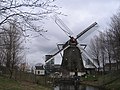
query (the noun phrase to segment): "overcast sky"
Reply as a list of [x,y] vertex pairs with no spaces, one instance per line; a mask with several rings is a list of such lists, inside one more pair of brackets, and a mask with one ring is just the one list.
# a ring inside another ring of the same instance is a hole
[[[70,28],[72,32],[76,35],[86,28],[91,24],[94,22],[97,22],[99,26],[99,30],[105,30],[105,29],[110,22],[110,16],[111,18],[113,14],[115,14],[120,6],[120,1],[118,0],[56,0],[55,3],[60,7],[61,7],[59,11],[60,11],[66,15],[68,16],[59,16],[66,25]],[[50,52],[56,47],[56,43],[63,43],[69,39],[66,35],[55,23],[53,19],[48,19],[50,20],[46,20],[45,27],[48,31],[45,35],[48,39],[42,38],[44,37],[30,38],[26,45],[29,49],[26,50],[26,61],[33,65],[37,63],[44,63],[44,56]],[[55,61],[58,63],[60,63],[60,59],[59,61]]]

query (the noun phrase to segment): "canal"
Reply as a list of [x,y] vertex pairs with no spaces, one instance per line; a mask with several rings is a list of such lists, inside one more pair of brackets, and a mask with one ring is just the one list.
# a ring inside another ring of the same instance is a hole
[[55,88],[52,90],[106,90],[102,88],[101,89],[96,87],[95,87],[84,85],[72,85],[64,84],[60,84],[53,87]]

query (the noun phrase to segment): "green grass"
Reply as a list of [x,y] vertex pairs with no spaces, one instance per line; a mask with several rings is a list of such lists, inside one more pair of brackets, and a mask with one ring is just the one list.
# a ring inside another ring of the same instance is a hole
[[85,77],[81,77],[82,80],[85,81],[93,81],[97,80],[97,77],[94,75],[86,75]]
[[107,74],[103,75],[99,75],[95,77],[97,78],[91,77],[93,76],[89,76],[86,78],[82,80],[85,80],[81,83],[90,85],[94,86],[103,87],[109,90],[120,90],[120,71],[114,71],[112,72],[111,72]]
[[113,90],[120,90],[120,79],[117,79],[117,80],[107,85],[106,84],[106,88]]
[[28,82],[22,81],[21,82],[10,79],[3,77],[0,76],[0,90],[51,90],[49,87],[49,89],[39,85]]

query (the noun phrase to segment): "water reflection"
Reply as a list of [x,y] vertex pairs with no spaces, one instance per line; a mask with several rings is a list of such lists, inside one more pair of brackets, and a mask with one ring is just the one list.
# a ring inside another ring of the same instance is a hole
[[54,87],[54,90],[104,90],[102,89],[96,88],[91,86],[79,85],[65,85],[61,84],[63,85],[58,85]]

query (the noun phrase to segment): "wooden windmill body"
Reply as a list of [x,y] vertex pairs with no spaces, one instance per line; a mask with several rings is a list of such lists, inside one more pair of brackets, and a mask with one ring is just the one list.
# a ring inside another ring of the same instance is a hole
[[61,71],[63,75],[66,74],[70,75],[70,74],[74,75],[78,75],[78,72],[84,73],[83,72],[85,73],[85,69],[83,63],[81,53],[81,51],[77,46],[78,43],[77,40],[72,37],[71,37],[69,41],[64,44],[63,47],[64,48],[69,45],[70,45],[68,48],[63,51],[62,63],[61,64]]

